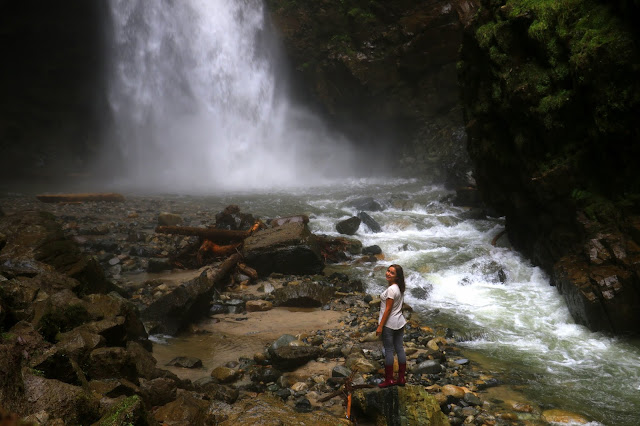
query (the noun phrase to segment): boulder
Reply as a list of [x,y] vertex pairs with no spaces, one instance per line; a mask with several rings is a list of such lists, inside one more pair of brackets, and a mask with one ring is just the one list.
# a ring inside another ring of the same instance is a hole
[[324,263],[317,240],[303,222],[284,224],[280,226],[260,231],[245,239],[243,249],[243,255],[247,263],[255,269],[261,277],[274,272],[302,275],[307,274],[315,274],[321,272],[324,267]]
[[285,371],[291,371],[305,364],[309,361],[315,359],[322,354],[322,350],[320,348],[313,346],[282,346],[276,348],[272,351],[270,351],[271,357],[271,361],[276,368]]
[[277,289],[272,293],[274,297],[274,304],[277,306],[300,307],[319,307],[324,305],[333,299],[335,295],[336,289],[331,283],[319,282],[303,282],[299,284],[291,284]]
[[155,420],[153,418],[146,410],[140,396],[134,395],[124,399],[110,408],[104,416],[97,422],[95,424],[99,426],[102,425],[151,425],[155,424]]
[[82,300],[86,302],[85,306],[94,320],[100,320],[109,318],[124,317],[124,323],[125,341],[138,341],[150,350],[151,344],[147,341],[148,336],[140,317],[138,309],[133,303],[125,299],[116,292],[112,292],[108,294],[96,294],[85,296]]
[[125,378],[134,383],[138,381],[138,377],[135,362],[123,347],[106,347],[96,349],[89,354],[89,361],[87,369],[87,375],[96,380],[104,379]]
[[167,426],[197,425],[214,424],[209,417],[208,412],[209,402],[197,398],[187,392],[182,392],[176,399],[176,400],[162,406],[155,411],[153,416],[155,420]]
[[141,395],[147,405],[152,407],[157,406],[161,406],[175,400],[177,395],[176,384],[173,380],[160,377],[152,380],[140,379],[140,389]]
[[370,215],[365,212],[362,211],[357,214],[358,218],[368,227],[371,232],[376,233],[382,232],[382,228],[381,227]]
[[27,373],[24,378],[24,392],[25,400],[29,402],[29,412],[36,413],[41,411],[45,411],[49,414],[50,418],[59,418],[64,419],[67,424],[90,424],[97,420],[99,416],[98,411],[99,402],[95,397],[81,387],[68,384],[57,380],[44,378]]
[[153,302],[141,312],[142,320],[146,323],[151,323],[155,324],[152,332],[174,335],[191,323],[208,312],[214,291],[214,283],[215,268],[207,268],[197,277],[181,284]]
[[217,381],[210,377],[205,377],[197,380],[193,383],[196,391],[203,393],[211,400],[223,401],[228,404],[233,404],[238,399],[239,393],[237,389],[217,383]]
[[372,197],[363,197],[353,200],[348,203],[349,206],[361,211],[383,211],[384,209],[381,203],[376,200]]
[[441,411],[436,399],[420,386],[407,385],[403,387],[394,386],[384,389],[359,389],[354,392],[352,402],[354,411],[378,424],[384,424],[392,426],[420,424],[425,424],[435,426],[448,426],[449,422],[446,415]]
[[231,383],[236,381],[241,375],[239,371],[234,369],[222,366],[220,366],[213,369],[210,375],[215,380],[219,383]]
[[361,223],[362,222],[360,218],[354,216],[345,220],[340,221],[336,225],[336,229],[338,233],[348,235],[354,235],[358,230]]

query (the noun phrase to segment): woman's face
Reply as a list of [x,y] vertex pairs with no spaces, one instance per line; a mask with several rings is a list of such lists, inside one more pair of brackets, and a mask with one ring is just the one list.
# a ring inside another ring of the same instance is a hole
[[395,267],[389,267],[386,272],[386,280],[387,280],[389,284],[391,284],[395,283],[396,279],[396,272]]

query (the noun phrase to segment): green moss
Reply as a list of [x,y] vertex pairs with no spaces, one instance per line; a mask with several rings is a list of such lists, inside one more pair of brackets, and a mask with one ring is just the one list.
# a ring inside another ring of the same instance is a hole
[[477,40],[480,47],[484,49],[488,49],[490,47],[494,40],[495,31],[496,27],[496,22],[490,22],[486,24],[479,27],[476,31],[475,35]]
[[141,403],[140,396],[135,395],[125,399],[119,404],[114,407],[96,423],[96,426],[111,426],[132,425],[137,423],[134,411]]
[[619,210],[611,200],[597,193],[582,189],[574,189],[571,195],[576,204],[585,214],[589,219],[603,223],[609,223],[618,221],[620,214]]

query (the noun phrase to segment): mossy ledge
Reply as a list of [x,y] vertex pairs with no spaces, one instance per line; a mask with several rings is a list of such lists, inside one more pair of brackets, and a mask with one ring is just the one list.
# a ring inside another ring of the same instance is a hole
[[[476,179],[486,201],[507,219],[507,228],[513,245],[550,273],[555,285],[573,274],[557,273],[558,262],[568,256],[577,261],[562,264],[588,271],[586,279],[575,293],[562,286],[575,319],[593,328],[617,332],[640,332],[639,328],[619,321],[638,324],[640,313],[640,280],[637,263],[640,241],[634,239],[640,207],[640,178],[636,164],[640,154],[640,94],[638,33],[632,27],[633,18],[625,17],[608,3],[594,0],[482,0],[477,14],[466,30],[457,67],[469,141],[469,151],[475,166]],[[614,307],[623,303],[629,316],[624,320],[615,318]],[[603,274],[621,283],[613,293],[604,283]],[[589,319],[586,311],[606,317],[604,321]],[[606,272],[594,270],[609,267]]]

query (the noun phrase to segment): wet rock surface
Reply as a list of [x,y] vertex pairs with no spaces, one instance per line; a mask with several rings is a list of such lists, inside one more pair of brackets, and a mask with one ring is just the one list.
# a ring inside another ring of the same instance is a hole
[[[379,422],[382,417],[399,424],[429,415],[436,422],[492,424],[525,422],[523,413],[485,394],[502,383],[461,354],[450,331],[425,326],[406,309],[408,320],[404,343],[408,356],[408,383],[405,388],[377,389],[383,378],[383,356],[375,333],[379,298],[363,293],[363,283],[350,280],[346,274],[285,275],[277,272],[253,281],[228,277],[206,302],[207,314],[213,320],[234,314],[235,321],[247,320],[249,315],[270,314],[276,309],[263,310],[263,306],[295,304],[301,300],[315,300],[302,309],[339,312],[341,320],[335,328],[312,329],[300,334],[283,334],[250,358],[241,358],[206,371],[188,352],[174,362],[183,370],[202,371],[201,379],[184,379],[158,366],[141,319],[146,309],[192,279],[200,277],[207,268],[216,268],[220,262],[215,262],[201,270],[178,271],[141,282],[124,278],[122,269],[112,269],[128,261],[140,266],[146,260],[128,254],[132,244],[168,258],[188,246],[190,238],[152,234],[158,211],[168,210],[150,199],[109,206],[99,204],[48,206],[54,215],[32,215],[24,238],[17,229],[6,226],[7,244],[0,254],[5,261],[0,269],[3,278],[0,296],[3,333],[0,339],[0,387],[2,407],[24,418],[46,418],[52,422],[104,422],[121,419],[142,424],[255,424],[256,419],[271,417],[285,424],[346,424],[343,394],[346,384],[369,387],[355,392],[353,417],[363,424]],[[58,237],[73,241],[116,241],[108,253],[101,244],[83,244],[72,250],[74,263],[78,257],[91,256],[104,267],[109,286],[84,294],[91,287],[70,276],[72,268],[60,273],[52,266],[35,259],[36,249],[28,244],[41,244],[44,226],[32,218],[39,217]],[[199,216],[197,205],[179,209],[186,224],[209,222],[205,215]],[[110,232],[93,235],[78,234],[80,229],[92,229],[108,223]],[[12,209],[35,206],[32,201],[16,199]],[[534,407],[526,415],[542,421],[542,410]],[[564,418],[571,413],[546,412],[547,418]],[[0,222],[17,220],[11,210]],[[141,213],[131,217],[133,208]]]

